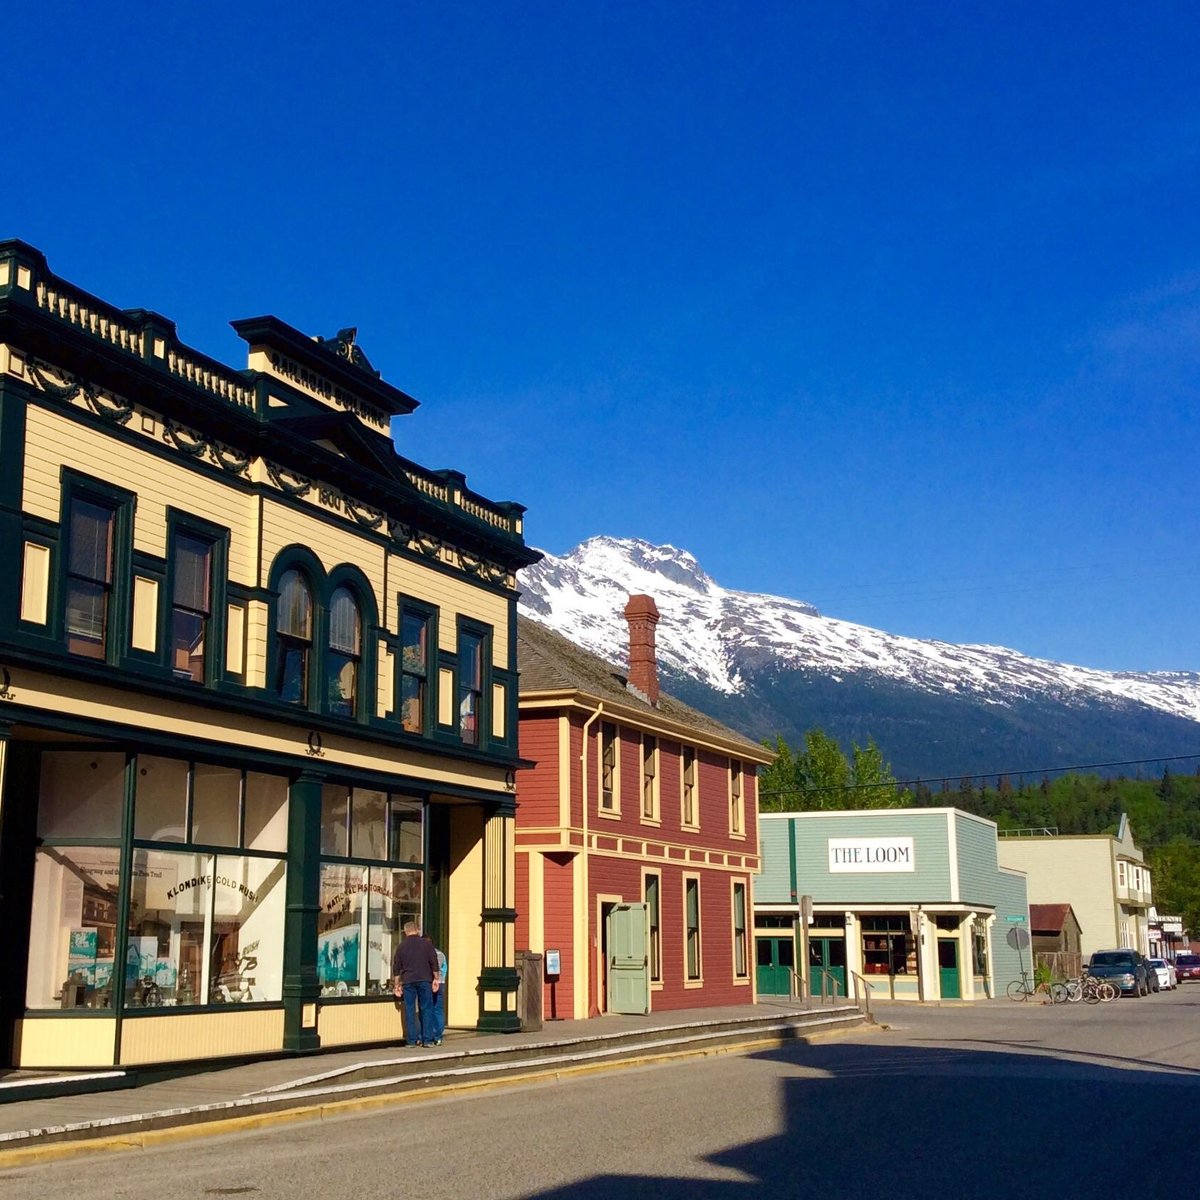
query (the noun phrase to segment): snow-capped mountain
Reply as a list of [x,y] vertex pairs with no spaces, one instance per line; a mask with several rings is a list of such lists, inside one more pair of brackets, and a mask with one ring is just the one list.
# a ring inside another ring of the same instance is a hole
[[[682,698],[756,737],[782,732],[790,741],[817,725],[848,742],[873,735],[898,767],[935,774],[1065,765],[1063,755],[1082,763],[1200,751],[1200,674],[1108,672],[1037,659],[997,646],[965,645],[903,637],[822,615],[812,605],[786,598],[726,589],[713,580],[687,550],[599,535],[560,557],[550,555],[521,573],[522,611],[614,662],[624,662],[627,637],[623,608],[630,593],[652,594],[662,616],[656,638],[665,685]],[[1020,761],[996,757],[1020,752]]]

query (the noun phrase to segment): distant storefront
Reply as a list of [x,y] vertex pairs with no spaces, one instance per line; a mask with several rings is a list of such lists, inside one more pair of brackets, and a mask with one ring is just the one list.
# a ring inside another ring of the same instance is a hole
[[760,815],[763,868],[755,889],[755,933],[758,994],[787,994],[807,985],[812,991],[856,995],[865,986],[874,998],[919,1001],[974,1000],[999,995],[1030,966],[1029,915],[1024,874],[998,865],[996,824],[956,809],[898,809]]

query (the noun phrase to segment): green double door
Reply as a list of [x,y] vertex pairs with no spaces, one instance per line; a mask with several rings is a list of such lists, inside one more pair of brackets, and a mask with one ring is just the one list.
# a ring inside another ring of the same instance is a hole
[[822,980],[825,980],[825,995],[832,995],[835,986],[839,997],[847,996],[846,977],[846,946],[845,937],[831,937],[809,934],[809,983],[811,995],[818,997],[822,995]]
[[792,980],[795,964],[795,950],[793,937],[790,933],[784,936],[756,936],[756,975],[757,991],[760,996],[790,996],[792,992]]

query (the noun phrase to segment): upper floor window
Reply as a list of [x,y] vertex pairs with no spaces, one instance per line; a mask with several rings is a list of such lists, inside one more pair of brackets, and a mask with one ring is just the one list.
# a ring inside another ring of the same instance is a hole
[[329,609],[329,639],[327,665],[328,697],[329,711],[335,715],[356,716],[362,644],[361,614],[354,594],[348,587],[340,586],[332,592]]
[[658,800],[657,762],[658,755],[656,737],[644,734],[642,738],[642,814],[645,819],[655,820],[659,817]]
[[459,730],[461,739],[465,744],[478,745],[480,738],[480,725],[483,689],[483,652],[484,638],[480,634],[466,630],[460,630],[458,660],[458,696]]
[[684,746],[682,750],[681,773],[681,821],[684,826],[693,827],[698,826],[696,780],[696,757],[694,747]]
[[176,677],[202,683],[206,681],[206,653],[212,606],[212,543],[193,534],[180,531],[175,535],[173,552],[172,625],[171,666]]
[[406,607],[402,610],[401,637],[400,715],[402,728],[408,732],[421,733],[426,731],[429,682],[429,654],[432,620],[430,615]]
[[600,765],[600,807],[607,811],[615,811],[617,807],[616,728],[612,723],[602,721],[600,738],[601,742]]
[[116,512],[114,507],[74,494],[69,501],[68,529],[66,615],[67,647],[71,653],[103,660],[108,654],[113,577]]
[[1127,868],[1124,859],[1117,862],[1117,876],[1118,886],[1124,888],[1127,884]]
[[313,604],[311,588],[302,573],[293,569],[285,572],[280,581],[276,625],[277,644],[276,685],[275,689],[280,698],[286,702],[304,705],[308,704],[310,663],[313,635]]
[[730,760],[730,831],[735,834],[744,834],[745,812],[743,790],[743,764],[737,760]]

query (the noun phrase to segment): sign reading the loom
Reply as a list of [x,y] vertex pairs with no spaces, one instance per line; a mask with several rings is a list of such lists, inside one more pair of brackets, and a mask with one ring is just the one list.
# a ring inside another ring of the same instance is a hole
[[911,872],[915,870],[914,841],[912,837],[828,839],[828,868],[831,873],[866,873]]

